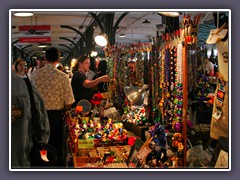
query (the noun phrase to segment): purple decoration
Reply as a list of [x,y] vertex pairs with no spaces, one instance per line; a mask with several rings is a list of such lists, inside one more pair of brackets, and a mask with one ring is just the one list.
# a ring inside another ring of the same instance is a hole
[[178,104],[177,107],[179,108],[183,108],[181,107],[183,106]]
[[188,119],[187,124],[189,128],[193,128],[193,124],[191,120],[189,120]]
[[174,128],[178,133],[181,129],[181,123],[180,122],[176,122],[174,125]]

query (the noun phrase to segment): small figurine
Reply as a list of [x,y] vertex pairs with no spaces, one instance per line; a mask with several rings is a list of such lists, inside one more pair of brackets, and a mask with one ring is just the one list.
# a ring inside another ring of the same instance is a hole
[[89,122],[89,127],[92,128],[94,127],[93,121],[91,119]]
[[95,132],[100,133],[101,131],[101,124],[98,122],[97,121]]
[[118,126],[118,130],[120,135],[122,135],[123,128],[123,124],[121,123],[119,123]]
[[124,140],[127,138],[127,130],[125,129],[123,129],[121,137],[123,141]]

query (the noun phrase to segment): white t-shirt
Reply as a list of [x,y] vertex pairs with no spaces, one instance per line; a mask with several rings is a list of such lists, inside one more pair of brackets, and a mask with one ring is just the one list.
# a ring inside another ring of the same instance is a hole
[[94,71],[90,70],[85,73],[85,74],[88,80],[92,80],[94,76],[96,73]]

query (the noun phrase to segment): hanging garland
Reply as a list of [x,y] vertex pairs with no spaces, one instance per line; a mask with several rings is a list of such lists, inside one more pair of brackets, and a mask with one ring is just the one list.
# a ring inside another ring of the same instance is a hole
[[168,46],[165,50],[164,65],[164,87],[163,85],[164,91],[163,89],[164,97],[164,114],[165,126],[167,127],[171,124],[170,113],[170,82],[170,50]]
[[177,48],[174,46],[172,46],[170,50],[170,90],[169,88],[170,94],[170,108],[169,112],[170,116],[169,121],[170,123],[169,124],[171,125],[174,119],[174,102],[173,104],[176,95],[175,90],[175,84],[176,68]]
[[183,44],[179,43],[176,50],[177,54],[176,63],[176,75],[175,82],[174,99],[173,103],[174,105],[174,114],[172,126],[173,129],[178,132],[181,130],[182,113],[183,103],[182,101],[183,97],[183,91],[182,87],[183,79],[182,64],[183,66],[182,55],[182,45]]
[[164,113],[164,87],[163,89],[164,85],[164,60],[165,54],[164,56],[165,50],[163,49],[161,49],[159,58],[159,77],[160,75],[159,84],[159,108],[162,118],[162,124],[165,124]]

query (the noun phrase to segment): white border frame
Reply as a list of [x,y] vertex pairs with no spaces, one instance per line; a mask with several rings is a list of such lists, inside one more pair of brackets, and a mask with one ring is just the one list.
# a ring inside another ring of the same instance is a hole
[[[10,9],[9,12],[9,171],[231,171],[231,116],[231,110],[230,112],[231,106],[231,10],[229,9]],[[103,12],[114,11],[118,11],[122,12],[124,11],[128,12],[153,11],[166,11],[164,12],[171,11],[187,11],[191,12],[196,11],[203,11],[218,12],[227,11],[229,16],[228,29],[229,34],[228,32],[229,40],[228,38],[229,58],[229,73],[228,71],[229,77],[229,151],[228,155],[229,159],[229,168],[227,169],[216,169],[212,168],[202,169],[190,169],[186,168],[170,169],[119,169],[80,169],[82,168],[76,169],[22,169],[12,169],[11,166],[11,87],[12,57],[12,51],[11,32],[12,29],[11,24],[12,12],[16,11],[20,12],[27,11],[60,11],[58,12],[65,11],[71,11],[73,12],[82,11],[86,12],[91,11]]]

